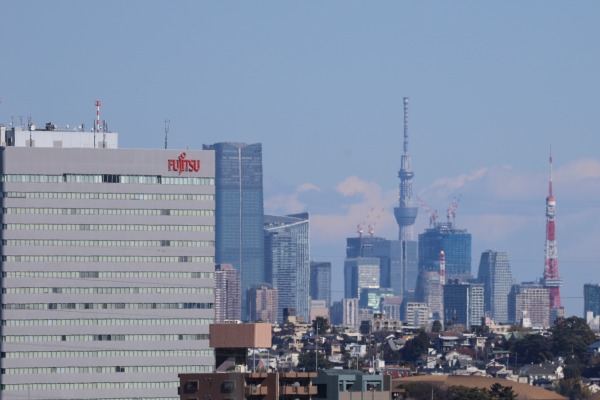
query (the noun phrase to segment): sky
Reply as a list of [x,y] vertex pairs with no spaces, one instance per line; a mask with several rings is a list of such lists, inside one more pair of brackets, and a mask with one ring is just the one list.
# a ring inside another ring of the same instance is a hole
[[[102,100],[101,116],[119,136],[120,147],[164,148],[165,120],[169,119],[169,149],[200,148],[205,144],[228,141],[262,143],[266,213],[280,214],[308,211],[311,216],[311,257],[316,260],[333,262],[334,298],[342,297],[342,272],[346,238],[356,236],[356,225],[373,223],[376,235],[396,240],[399,231],[392,210],[397,204],[403,129],[403,97],[409,97],[409,152],[414,172],[413,189],[443,219],[453,198],[460,197],[455,224],[473,234],[472,271],[476,276],[481,252],[490,249],[508,252],[515,281],[537,280],[544,273],[545,201],[548,192],[549,154],[552,145],[559,269],[563,282],[561,292],[567,315],[583,315],[583,283],[600,283],[595,249],[600,243],[600,114],[597,110],[600,90],[599,3],[594,1],[423,2],[419,1],[151,1],[6,1],[1,3],[2,27],[0,31],[0,123],[47,123],[91,127],[96,116],[95,100]],[[429,226],[426,211],[421,208],[415,227],[415,236]]]

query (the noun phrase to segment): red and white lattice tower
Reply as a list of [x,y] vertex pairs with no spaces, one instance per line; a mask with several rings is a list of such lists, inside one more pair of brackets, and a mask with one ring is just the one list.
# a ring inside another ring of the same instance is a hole
[[440,283],[441,285],[445,285],[446,281],[446,275],[445,270],[446,272],[445,266],[446,262],[445,261],[445,255],[444,251],[440,251],[439,257],[440,257],[439,261],[440,265],[440,274],[439,272],[440,279]]
[[562,308],[562,304],[560,294],[560,287],[562,282],[559,276],[557,250],[555,220],[555,210],[556,202],[553,194],[552,179],[552,152],[550,149],[550,159],[549,157],[550,167],[549,192],[546,201],[546,231],[544,275],[543,282],[545,287],[549,289],[549,305],[552,324],[555,318],[560,315],[560,311]]

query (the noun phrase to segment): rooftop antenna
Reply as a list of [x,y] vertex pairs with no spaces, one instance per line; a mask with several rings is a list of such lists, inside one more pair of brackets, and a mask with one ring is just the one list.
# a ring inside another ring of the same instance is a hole
[[95,104],[97,109],[96,121],[94,133],[94,149],[96,146],[96,134],[99,134],[100,132],[100,111],[101,101],[99,100],[97,100]]
[[103,120],[103,143],[102,147],[105,148],[107,147],[106,142],[106,135],[108,128],[108,126],[105,120]]
[[28,121],[29,139],[29,147],[33,147],[32,136],[32,120],[31,116],[29,116]]
[[168,135],[170,124],[170,120],[166,119],[165,120],[165,137],[164,148],[167,149],[167,143]]

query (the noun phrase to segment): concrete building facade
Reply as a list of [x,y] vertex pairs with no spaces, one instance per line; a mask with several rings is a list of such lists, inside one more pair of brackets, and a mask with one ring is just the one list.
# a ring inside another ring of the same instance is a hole
[[[96,148],[65,148],[69,142],[90,144],[92,133],[56,131],[37,132],[44,140],[34,137],[33,147],[3,147],[0,151],[0,175],[2,182],[2,291],[0,385],[2,398],[58,399],[177,398],[178,372],[210,372],[215,359],[208,342],[208,327],[214,320],[214,153],[209,151]],[[20,143],[18,137],[30,132],[16,132],[16,143]],[[52,148],[37,147],[44,143]]]

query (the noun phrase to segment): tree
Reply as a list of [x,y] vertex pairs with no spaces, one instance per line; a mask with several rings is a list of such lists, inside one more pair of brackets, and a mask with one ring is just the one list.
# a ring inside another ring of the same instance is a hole
[[315,330],[320,335],[324,334],[328,332],[330,328],[327,318],[320,316],[313,320],[312,326],[313,330]]
[[401,353],[402,359],[407,362],[413,362],[417,360],[419,356],[426,353],[429,346],[430,342],[428,335],[422,330],[419,334],[412,339],[406,342],[405,346],[402,348]]
[[[307,351],[299,354],[298,363],[297,368],[304,371],[309,372],[315,371],[315,351]],[[331,362],[325,358],[324,354],[320,352],[318,354],[318,369],[328,369],[332,367]]]
[[566,358],[570,356],[574,356],[581,360],[585,359],[587,351],[587,347],[596,341],[595,335],[589,327],[584,319],[575,316],[557,321],[555,325],[551,328],[553,344],[553,351],[555,355],[562,356]]
[[435,320],[432,325],[431,332],[436,332],[434,333],[441,332],[443,329],[443,327],[440,321],[439,320]]
[[520,363],[526,364],[535,363],[540,363],[551,359],[554,355],[552,351],[553,345],[552,339],[546,337],[538,334],[530,334],[519,340],[513,342],[510,350],[514,353]]
[[512,400],[516,399],[518,395],[513,392],[512,386],[504,386],[499,383],[494,383],[488,391],[491,400],[503,399]]

